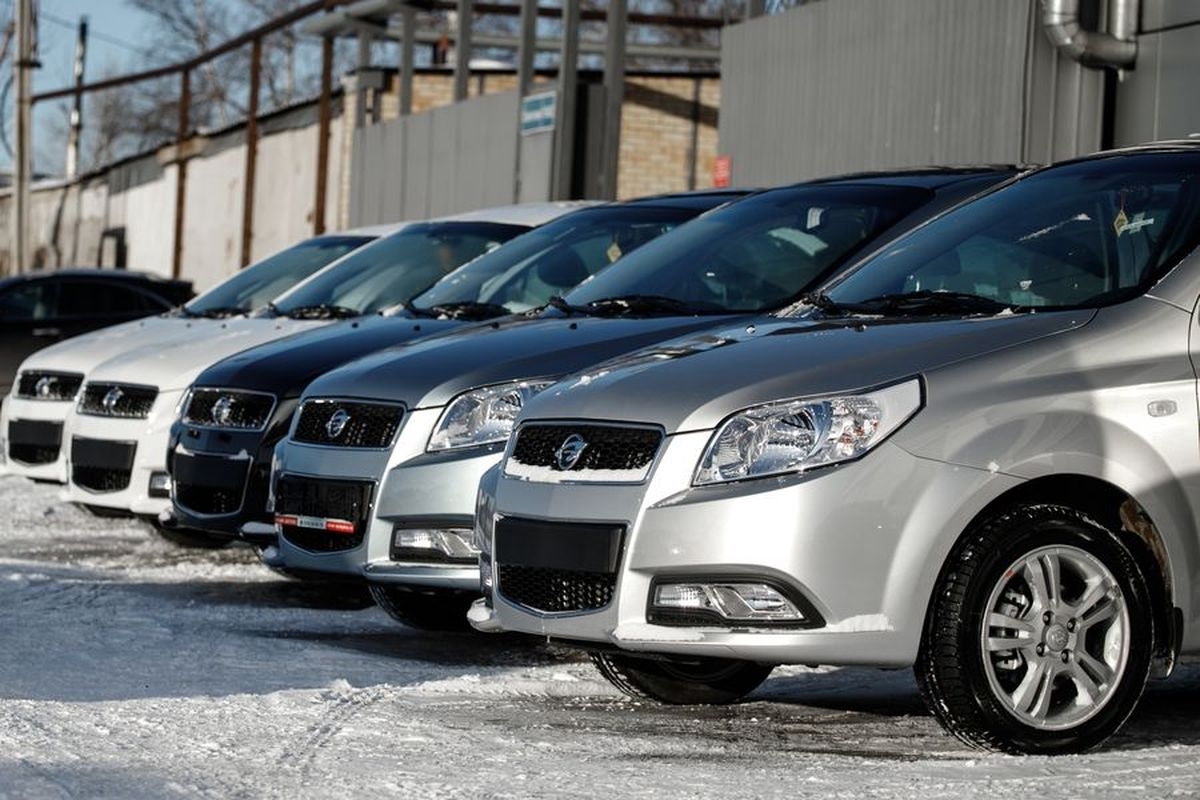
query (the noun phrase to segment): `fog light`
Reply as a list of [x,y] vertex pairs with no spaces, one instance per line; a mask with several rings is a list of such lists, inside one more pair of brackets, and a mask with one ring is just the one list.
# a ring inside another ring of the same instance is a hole
[[710,583],[690,582],[686,583],[663,583],[655,587],[652,604],[655,612],[663,612],[668,621],[682,621],[681,614],[746,623],[784,623],[799,624],[807,622],[807,617],[790,599],[768,584],[755,582],[718,582]]
[[450,561],[467,563],[476,561],[479,551],[472,545],[472,530],[467,528],[407,528],[395,527],[393,534],[391,556],[392,560],[403,561],[424,561],[443,562]]
[[148,488],[148,496],[152,498],[166,498],[170,497],[172,483],[170,474],[163,472],[153,472],[150,477]]

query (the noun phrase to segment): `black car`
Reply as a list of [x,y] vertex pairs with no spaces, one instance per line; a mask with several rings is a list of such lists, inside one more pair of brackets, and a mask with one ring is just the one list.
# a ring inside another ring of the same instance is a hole
[[96,269],[77,268],[35,273],[0,279],[0,396],[8,394],[17,368],[28,355],[58,341],[111,325],[164,312],[194,297],[191,282],[167,279],[146,273]]
[[[407,305],[378,315],[301,333],[239,353],[213,365],[198,376],[173,428],[167,463],[172,476],[173,517],[163,521],[196,532],[187,534],[198,545],[232,540],[247,522],[259,523],[259,537],[248,531],[245,538],[265,544],[275,539],[266,507],[272,453],[276,444],[287,434],[299,396],[310,382],[331,369],[387,347],[544,305],[628,252],[710,209],[746,195],[741,190],[718,190],[659,196],[581,209],[544,225],[454,271]],[[186,541],[177,531],[174,541]]]

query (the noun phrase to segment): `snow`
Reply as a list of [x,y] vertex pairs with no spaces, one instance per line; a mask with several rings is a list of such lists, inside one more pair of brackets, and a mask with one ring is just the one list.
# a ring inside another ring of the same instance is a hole
[[790,667],[779,670],[747,702],[729,707],[666,707],[622,698],[576,653],[508,635],[427,634],[400,626],[366,603],[360,590],[308,584],[278,576],[261,566],[246,547],[204,552],[174,547],[137,521],[93,517],[61,500],[56,489],[5,476],[0,485],[0,798],[336,797],[816,797],[980,798],[1058,795],[1103,798],[1200,796],[1200,664],[1188,661],[1171,681],[1155,683],[1125,731],[1103,752],[1055,759],[1002,757],[969,751],[946,735],[925,711],[908,671]]
[[550,467],[525,464],[510,457],[505,461],[504,474],[508,477],[534,482],[551,483],[582,483],[586,482],[607,483],[640,483],[647,477],[649,466],[636,469],[588,469],[584,468],[563,471]]

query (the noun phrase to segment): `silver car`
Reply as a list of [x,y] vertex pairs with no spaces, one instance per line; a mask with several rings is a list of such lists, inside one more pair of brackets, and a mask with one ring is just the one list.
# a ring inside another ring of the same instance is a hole
[[1013,175],[1012,169],[946,170],[862,176],[770,190],[724,206],[640,247],[554,302],[541,318],[509,320],[427,339],[353,362],[314,381],[305,391],[291,432],[275,451],[273,510],[280,543],[267,562],[289,570],[367,576],[376,600],[397,619],[423,628],[466,627],[465,611],[478,594],[478,568],[471,538],[475,493],[482,472],[499,461],[512,424],[523,402],[563,375],[652,344],[787,305],[871,245],[912,227],[949,206]]
[[1027,753],[1073,752],[1100,744],[1129,717],[1149,676],[1167,676],[1180,653],[1200,651],[1200,420],[1197,413],[1197,299],[1200,293],[1200,142],[1120,150],[1046,168],[947,214],[888,246],[789,314],[674,341],[566,379],[530,400],[520,416],[500,468],[484,476],[477,503],[476,534],[487,598],[470,609],[475,627],[528,632],[589,648],[601,673],[625,692],[670,703],[730,702],[743,697],[782,663],[913,667],[930,710],[952,734],[977,747]]

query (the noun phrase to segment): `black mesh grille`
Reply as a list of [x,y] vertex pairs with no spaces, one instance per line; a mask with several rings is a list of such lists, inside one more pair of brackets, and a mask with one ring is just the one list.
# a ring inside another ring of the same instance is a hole
[[173,488],[175,502],[182,508],[201,514],[217,515],[234,513],[240,509],[242,502],[242,494],[240,490],[225,489],[196,484],[176,483]]
[[274,397],[268,394],[214,389],[194,389],[182,416],[183,423],[200,426],[247,430],[261,429],[267,422],[274,405]]
[[40,465],[54,462],[58,457],[60,446],[45,446],[10,443],[9,448],[9,457],[16,461],[31,465]]
[[586,444],[577,461],[567,471],[590,470],[635,470],[644,468],[652,462],[662,439],[662,432],[652,428],[597,425],[555,425],[529,424],[520,429],[512,454],[512,460],[525,465],[560,469],[556,453],[568,438],[579,435]]
[[62,423],[45,420],[10,420],[8,427],[8,456],[14,460],[30,465],[40,465],[54,462],[58,457],[61,447]]
[[72,483],[86,489],[97,492],[112,492],[124,490],[129,486],[131,475],[131,470],[100,467],[77,466],[72,466]]
[[21,372],[18,381],[16,396],[21,398],[57,401],[68,401],[74,399],[83,381],[83,374],[42,371]]
[[318,552],[332,552],[352,549],[362,544],[370,511],[373,485],[363,482],[316,480],[285,475],[277,481],[275,489],[275,514],[280,515],[343,520],[354,523],[355,530],[353,534],[331,532],[319,529],[295,525],[281,525],[280,529],[285,539],[302,549]]
[[616,573],[585,572],[505,564],[498,564],[499,592],[510,601],[537,611],[548,612],[573,612],[599,609],[611,603],[616,582]]
[[390,446],[403,418],[404,411],[401,406],[331,400],[309,400],[302,404],[294,438],[298,442],[350,448],[385,448]]
[[119,384],[89,382],[84,388],[83,396],[79,404],[79,413],[100,416],[130,418],[147,418],[157,396],[157,391],[154,387]]

